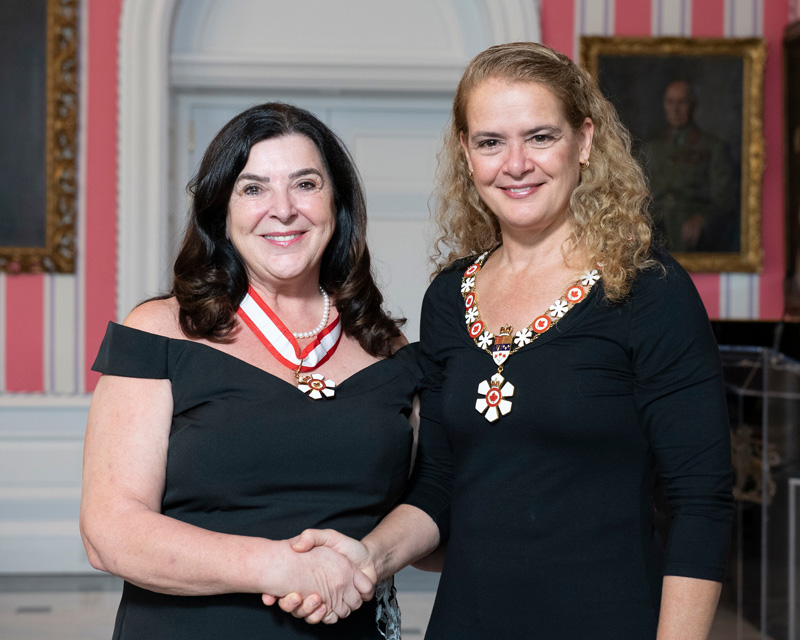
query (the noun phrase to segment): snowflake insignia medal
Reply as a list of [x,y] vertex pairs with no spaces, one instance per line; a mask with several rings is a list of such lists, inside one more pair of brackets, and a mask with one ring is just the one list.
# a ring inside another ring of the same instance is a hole
[[475,406],[476,410],[482,414],[490,422],[494,422],[498,420],[500,416],[508,414],[512,408],[512,404],[510,398],[514,392],[514,387],[510,382],[506,382],[500,373],[495,373],[490,380],[485,380],[480,383],[478,387],[478,393],[484,396],[477,399]]
[[308,375],[302,375],[298,376],[298,389],[307,395],[312,399],[317,400],[323,398],[332,398],[335,394],[335,382],[325,378],[322,374],[316,373]]

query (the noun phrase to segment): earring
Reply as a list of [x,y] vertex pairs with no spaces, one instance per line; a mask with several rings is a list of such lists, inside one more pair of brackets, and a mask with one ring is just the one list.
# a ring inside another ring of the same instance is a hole
[[590,163],[588,158],[584,163],[580,163],[580,165],[581,171],[582,171],[588,168]]
[[474,173],[472,169],[470,169],[468,175],[470,180],[473,180],[473,177]]

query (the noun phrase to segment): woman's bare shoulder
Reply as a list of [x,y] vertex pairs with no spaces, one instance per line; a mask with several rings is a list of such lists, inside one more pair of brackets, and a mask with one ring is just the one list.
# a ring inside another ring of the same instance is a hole
[[135,329],[171,338],[186,339],[179,325],[179,306],[175,297],[171,297],[163,299],[156,299],[145,302],[134,308],[125,319],[124,325]]

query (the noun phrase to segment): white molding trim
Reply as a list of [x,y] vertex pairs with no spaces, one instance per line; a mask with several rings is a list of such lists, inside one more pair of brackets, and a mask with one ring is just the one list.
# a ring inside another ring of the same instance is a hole
[[178,0],[124,0],[120,25],[119,62],[118,217],[117,320],[123,319],[131,309],[145,297],[158,293],[165,288],[168,196],[169,121],[168,116],[169,86],[167,65],[172,17]]
[[[167,286],[167,229],[169,194],[169,99],[171,87],[239,88],[244,89],[256,87],[335,89],[367,89],[381,91],[441,92],[443,86],[455,86],[460,75],[461,64],[414,65],[406,61],[400,65],[383,64],[360,66],[349,63],[327,66],[321,75],[319,64],[267,65],[217,56],[205,59],[200,66],[196,57],[175,56],[173,68],[169,68],[171,31],[173,16],[180,0],[124,0],[120,28],[119,67],[118,229],[117,316],[119,321],[142,299],[163,291]],[[488,34],[496,43],[523,40],[540,41],[539,0],[477,0],[488,27]],[[449,0],[455,12],[460,0]],[[174,74],[171,86],[170,71]]]
[[339,90],[366,90],[380,92],[442,92],[443,87],[456,87],[463,69],[462,63],[449,65],[424,62],[418,65],[410,64],[357,64],[349,62],[300,62],[268,64],[259,61],[217,56],[173,55],[170,67],[172,86],[183,89],[222,88],[249,89],[262,89],[266,87],[282,89]]
[[[21,402],[17,404],[4,402],[2,406],[2,425],[0,425],[0,449],[11,441],[36,441],[50,445],[64,440],[82,443],[89,413],[90,397],[69,399],[52,398],[45,402],[43,397],[37,404]],[[8,487],[0,483],[0,492]],[[76,476],[80,475],[79,468]]]
[[[46,394],[32,393],[15,393],[0,395],[0,408],[28,408],[37,409],[41,408],[54,409],[65,409],[67,410],[78,407],[89,407],[92,398],[92,394],[60,394],[50,393]],[[0,426],[0,432],[2,432],[2,426]]]
[[483,4],[491,27],[491,34],[494,43],[501,43],[523,41],[541,41],[540,20],[540,0],[503,0],[499,2],[491,0],[483,0],[481,4]]

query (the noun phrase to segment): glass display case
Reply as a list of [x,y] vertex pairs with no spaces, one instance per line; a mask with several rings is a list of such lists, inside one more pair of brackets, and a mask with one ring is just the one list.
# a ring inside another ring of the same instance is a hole
[[721,351],[730,416],[734,473],[735,517],[728,578],[724,585],[720,605],[720,612],[735,612],[735,639],[740,640],[755,638],[778,640],[800,640],[800,554],[797,549],[800,538],[800,429],[797,422],[800,409],[800,363],[774,350],[760,347],[722,347]]

